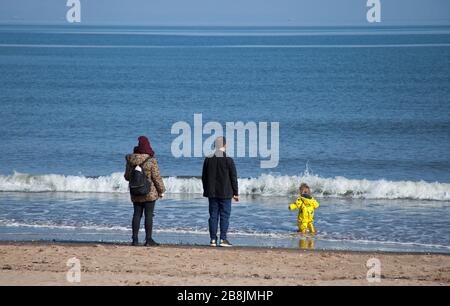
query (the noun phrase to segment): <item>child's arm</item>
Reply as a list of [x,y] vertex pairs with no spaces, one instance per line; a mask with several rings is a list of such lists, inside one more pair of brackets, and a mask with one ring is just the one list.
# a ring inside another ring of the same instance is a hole
[[300,198],[297,198],[295,203],[293,203],[289,204],[289,210],[293,210],[300,209],[301,207],[302,202]]
[[315,209],[319,207],[320,206],[318,201],[316,201],[313,197],[314,203],[314,207],[313,205],[314,209]]

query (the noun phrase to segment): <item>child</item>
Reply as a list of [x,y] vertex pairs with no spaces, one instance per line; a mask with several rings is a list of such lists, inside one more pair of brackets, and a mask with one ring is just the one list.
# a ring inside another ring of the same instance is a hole
[[314,210],[319,207],[319,203],[311,196],[311,192],[309,187],[306,183],[301,183],[299,190],[300,194],[296,200],[296,202],[289,205],[289,209],[292,210],[298,209],[299,211],[298,218],[298,222],[299,232],[306,233],[308,229],[312,233],[316,233],[314,226]]

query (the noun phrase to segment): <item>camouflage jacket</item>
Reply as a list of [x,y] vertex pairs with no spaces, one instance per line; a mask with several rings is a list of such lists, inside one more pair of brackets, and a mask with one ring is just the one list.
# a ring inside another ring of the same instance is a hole
[[131,201],[134,203],[138,203],[154,201],[158,199],[160,195],[165,192],[165,188],[164,183],[160,175],[160,171],[157,162],[155,158],[150,159],[142,165],[141,164],[150,156],[146,154],[130,154],[126,156],[126,168],[124,177],[128,181],[130,180],[132,172],[137,165],[141,165],[141,166],[150,182],[151,186],[150,193],[144,196],[135,196],[131,195]]

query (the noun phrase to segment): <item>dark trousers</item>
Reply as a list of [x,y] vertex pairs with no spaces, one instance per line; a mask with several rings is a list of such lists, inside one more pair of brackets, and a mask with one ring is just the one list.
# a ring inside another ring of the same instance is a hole
[[143,214],[145,215],[145,223],[146,241],[150,240],[152,239],[153,217],[154,215],[155,201],[151,201],[153,202],[133,203],[134,207],[134,212],[132,222],[132,237],[133,241],[137,241],[139,232],[141,219]]
[[229,226],[229,220],[231,212],[231,199],[208,198],[209,202],[209,212],[210,216],[209,221],[209,228],[210,236],[211,240],[217,240],[217,234],[219,221],[220,219],[220,239],[227,240],[227,234]]

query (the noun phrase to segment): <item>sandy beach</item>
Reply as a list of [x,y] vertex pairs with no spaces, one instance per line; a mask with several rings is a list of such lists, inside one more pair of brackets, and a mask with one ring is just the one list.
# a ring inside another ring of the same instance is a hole
[[[401,254],[395,253],[318,251],[256,248],[215,248],[192,246],[163,246],[154,248],[136,247],[110,244],[34,243],[0,243],[0,285],[375,285],[450,285],[450,256],[435,254]],[[369,283],[366,278],[367,271],[366,264],[370,258],[378,258],[381,263],[381,283]],[[68,270],[67,261],[75,256],[81,262],[81,283],[70,283],[65,279]]]

